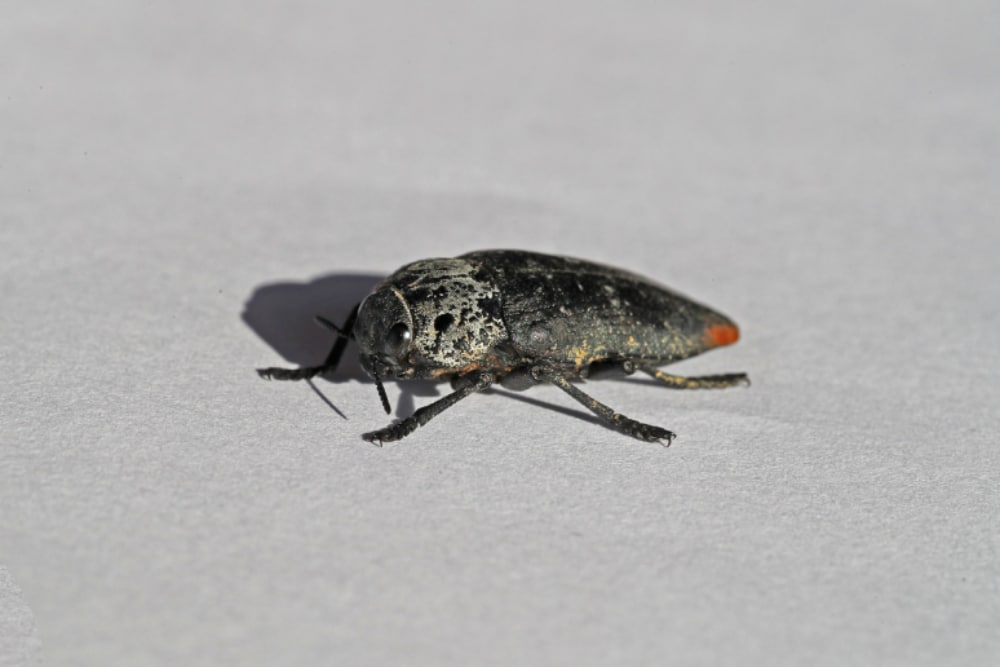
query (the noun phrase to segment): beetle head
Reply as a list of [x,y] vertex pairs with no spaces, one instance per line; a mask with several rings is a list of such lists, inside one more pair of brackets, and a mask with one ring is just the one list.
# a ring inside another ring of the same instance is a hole
[[365,371],[374,377],[407,378],[413,376],[414,369],[410,363],[410,353],[413,340],[414,323],[410,308],[398,290],[387,284],[378,288],[361,303],[354,329],[354,337],[360,349],[362,365]]

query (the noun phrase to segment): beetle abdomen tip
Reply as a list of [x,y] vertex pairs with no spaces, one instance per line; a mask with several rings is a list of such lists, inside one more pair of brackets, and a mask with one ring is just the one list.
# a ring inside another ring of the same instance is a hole
[[739,328],[735,324],[727,323],[718,323],[708,326],[705,330],[704,337],[708,345],[712,347],[717,347],[732,344],[738,341],[740,336]]

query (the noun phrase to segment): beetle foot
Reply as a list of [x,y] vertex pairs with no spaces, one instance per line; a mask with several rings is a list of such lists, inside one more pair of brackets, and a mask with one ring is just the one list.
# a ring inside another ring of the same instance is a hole
[[688,377],[669,374],[650,366],[640,366],[641,370],[672,389],[715,389],[739,386],[750,386],[750,381],[748,375],[744,373],[720,374]]
[[287,380],[292,381],[312,378],[326,370],[326,366],[317,366],[315,367],[303,367],[291,369],[290,368],[274,367],[262,368],[256,369],[259,376],[264,379],[269,380]]
[[620,431],[632,437],[648,442],[659,442],[665,447],[669,447],[676,434],[666,429],[634,420],[616,412],[612,419],[612,424]]
[[409,418],[402,421],[397,422],[379,430],[363,434],[362,438],[366,441],[381,447],[384,442],[394,442],[400,440],[410,434],[420,425],[417,419]]
[[676,438],[676,434],[668,430],[658,427],[643,424],[645,432],[635,436],[649,442],[655,442],[665,447],[670,447],[674,438]]

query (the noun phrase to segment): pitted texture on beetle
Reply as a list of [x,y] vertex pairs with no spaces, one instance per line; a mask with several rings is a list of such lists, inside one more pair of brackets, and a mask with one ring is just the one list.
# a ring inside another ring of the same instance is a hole
[[425,259],[405,266],[384,281],[399,291],[408,306],[413,323],[412,364],[430,369],[474,369],[500,343],[508,339],[507,329],[503,321],[501,294],[491,275],[476,263],[460,259]]

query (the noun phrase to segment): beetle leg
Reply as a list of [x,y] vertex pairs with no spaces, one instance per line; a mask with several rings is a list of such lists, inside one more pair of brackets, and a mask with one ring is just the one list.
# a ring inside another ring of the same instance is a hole
[[672,388],[681,389],[691,389],[722,388],[740,385],[749,386],[751,382],[745,373],[724,374],[687,377],[679,376],[666,373],[652,366],[640,366],[639,369]]
[[465,397],[488,388],[493,382],[493,375],[483,372],[463,383],[453,392],[430,404],[415,411],[410,417],[379,430],[367,433],[362,436],[368,442],[377,443],[379,447],[385,442],[390,442],[399,440],[413,432],[417,428],[425,424],[433,418]]
[[292,369],[276,367],[257,369],[259,376],[265,379],[286,380],[296,380],[309,379],[319,375],[334,371],[338,365],[349,340],[352,336],[353,328],[360,304],[356,304],[342,327],[338,327],[328,320],[319,316],[315,316],[318,322],[335,333],[337,337],[326,359],[321,365],[309,367],[303,367]]
[[655,441],[666,440],[665,446],[669,446],[675,436],[674,432],[655,426],[639,422],[617,412],[608,406],[596,400],[571,383],[567,378],[560,374],[536,366],[535,374],[542,380],[550,382],[560,388],[595,414],[611,427],[625,434],[644,441]]

